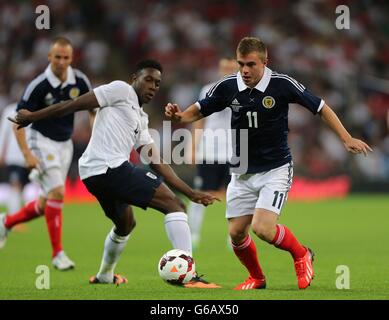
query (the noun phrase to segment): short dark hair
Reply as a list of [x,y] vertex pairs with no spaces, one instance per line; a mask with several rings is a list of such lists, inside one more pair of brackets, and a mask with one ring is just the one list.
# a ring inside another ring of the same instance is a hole
[[156,60],[148,59],[147,60],[143,60],[137,63],[136,67],[135,68],[135,74],[139,72],[144,69],[148,68],[152,68],[158,70],[162,73],[163,71],[162,65],[157,61]]

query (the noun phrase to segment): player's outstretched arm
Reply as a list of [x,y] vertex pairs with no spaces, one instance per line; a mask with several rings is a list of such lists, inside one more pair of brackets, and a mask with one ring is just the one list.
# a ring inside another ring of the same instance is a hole
[[61,117],[78,111],[85,110],[92,110],[99,107],[99,105],[95,95],[92,90],[76,99],[70,100],[55,104],[37,111],[33,112],[23,109],[19,110],[15,118],[16,119],[8,118],[8,119],[13,122],[17,124],[19,128],[25,127],[30,124],[30,123],[49,118],[57,117]]
[[154,143],[143,147],[146,147],[148,151],[146,155],[142,151],[138,149],[138,153],[139,152],[144,156],[147,156],[151,162],[150,167],[157,173],[163,177],[165,181],[169,186],[182,193],[189,198],[192,202],[200,203],[206,206],[212,204],[216,200],[220,201],[220,199],[210,194],[195,190],[194,190],[178,177],[174,171],[169,164],[165,163],[161,157],[157,148]]
[[337,135],[343,143],[347,151],[356,154],[362,153],[366,156],[369,151],[373,151],[370,146],[363,141],[352,137],[345,128],[333,110],[326,104],[321,108],[320,114],[322,118]]
[[187,108],[184,112],[182,112],[177,104],[168,103],[165,107],[165,115],[170,119],[175,122],[184,123],[190,123],[198,120],[203,118],[203,115],[201,114],[199,109],[197,105],[193,104]]

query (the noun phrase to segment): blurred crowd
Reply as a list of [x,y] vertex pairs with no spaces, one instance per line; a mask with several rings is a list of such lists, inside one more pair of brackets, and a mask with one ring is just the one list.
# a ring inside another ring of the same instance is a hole
[[[143,58],[155,58],[163,64],[164,70],[162,87],[155,101],[144,109],[151,115],[150,127],[162,128],[163,106],[169,101],[186,107],[196,100],[202,85],[217,79],[218,59],[223,56],[234,56],[237,43],[245,35],[259,36],[269,47],[269,68],[292,76],[325,100],[336,112],[352,134],[365,140],[375,151],[367,157],[348,155],[342,145],[321,121],[299,106],[290,106],[290,143],[295,165],[295,174],[315,178],[323,178],[339,174],[349,174],[355,179],[365,181],[389,181],[389,133],[387,121],[389,106],[389,8],[387,1],[337,1],[333,0],[291,1],[282,0],[260,1],[199,0],[195,1],[152,0],[134,1],[110,0],[82,1],[57,0],[47,1],[0,1],[0,110],[9,103],[18,101],[27,83],[46,68],[48,47],[51,38],[58,35],[68,36],[75,48],[74,66],[87,74],[94,86],[116,79],[127,80],[136,62]],[[77,117],[75,135],[75,163],[85,147],[90,135],[85,114]],[[51,30],[36,30],[35,25],[35,7],[45,3],[50,9]],[[335,23],[336,17],[335,8],[342,3],[350,8],[350,29],[337,30]],[[77,174],[77,168],[74,164],[71,174],[74,178]]]

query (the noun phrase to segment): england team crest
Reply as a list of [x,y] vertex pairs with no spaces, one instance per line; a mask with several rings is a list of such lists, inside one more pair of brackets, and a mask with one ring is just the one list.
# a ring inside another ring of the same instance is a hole
[[275,102],[274,98],[270,96],[267,96],[263,98],[262,103],[262,104],[265,108],[270,109],[274,107],[275,103]]

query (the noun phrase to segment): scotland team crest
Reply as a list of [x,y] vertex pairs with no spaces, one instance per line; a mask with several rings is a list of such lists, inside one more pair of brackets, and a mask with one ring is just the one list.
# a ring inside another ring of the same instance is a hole
[[74,87],[70,89],[69,94],[70,98],[73,99],[77,98],[79,96],[80,92],[79,88],[75,87]]
[[270,96],[267,96],[263,98],[262,103],[262,104],[265,108],[270,109],[274,107],[275,103],[275,102],[274,98]]

